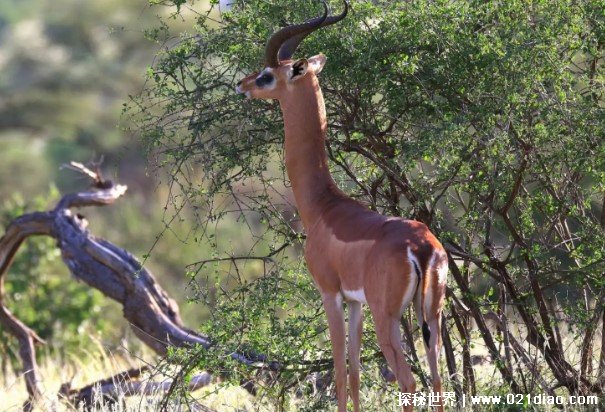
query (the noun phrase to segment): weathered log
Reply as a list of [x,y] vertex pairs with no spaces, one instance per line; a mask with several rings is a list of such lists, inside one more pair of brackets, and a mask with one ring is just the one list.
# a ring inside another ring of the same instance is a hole
[[[159,285],[151,272],[141,265],[137,259],[128,252],[103,239],[94,236],[88,231],[86,219],[78,213],[73,213],[71,209],[92,206],[111,205],[127,191],[126,186],[104,180],[98,170],[94,172],[81,164],[73,162],[68,166],[93,178],[93,186],[90,190],[64,195],[52,211],[25,214],[12,221],[0,241],[0,322],[19,342],[20,352],[29,399],[23,408],[30,411],[33,401],[42,399],[41,379],[35,359],[35,344],[45,343],[40,337],[13,315],[6,306],[4,296],[4,280],[16,253],[24,240],[30,236],[43,235],[55,238],[63,259],[73,276],[101,292],[106,296],[122,304],[124,317],[128,320],[136,336],[159,355],[166,355],[169,347],[187,347],[200,346],[207,349],[212,345],[209,338],[184,326],[181,319],[178,306]],[[153,389],[165,389],[172,384],[168,381],[157,383],[128,382],[125,387],[117,387],[114,382],[86,387],[79,391],[69,391],[74,399],[100,387],[101,393],[119,389],[129,393],[141,392],[146,393]],[[251,364],[263,363],[264,357],[232,352],[230,356],[240,362]],[[210,374],[203,374],[195,382],[195,388],[210,381]],[[270,363],[269,368],[277,367]]]

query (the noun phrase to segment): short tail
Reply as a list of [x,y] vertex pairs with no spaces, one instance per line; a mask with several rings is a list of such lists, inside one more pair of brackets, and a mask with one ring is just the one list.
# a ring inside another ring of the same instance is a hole
[[[448,268],[447,265],[447,256],[440,250],[436,249],[430,256],[428,262],[424,265],[425,269],[423,273],[416,259],[412,260],[418,279],[418,285],[415,298],[418,321],[421,328],[424,341],[428,347],[431,333],[427,319],[427,311],[432,312],[432,308],[437,308],[437,313],[428,315],[435,315],[440,316],[445,288],[446,276]],[[440,302],[432,302],[437,298]],[[430,300],[427,306],[427,296]],[[433,290],[436,288],[440,290]]]
[[425,305],[427,290],[428,292],[429,279],[431,275],[431,264],[433,260],[433,258],[426,266],[426,270],[424,274],[421,278],[421,286],[419,291],[420,295],[420,303],[419,308],[420,312],[419,316],[422,320],[422,333],[425,345],[429,346],[430,335],[431,335],[429,327],[426,321],[426,316]]

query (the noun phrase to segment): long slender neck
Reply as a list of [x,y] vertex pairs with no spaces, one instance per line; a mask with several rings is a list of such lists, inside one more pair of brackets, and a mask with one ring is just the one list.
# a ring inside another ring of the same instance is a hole
[[285,152],[286,168],[292,187],[297,205],[304,227],[308,230],[315,221],[319,218],[324,205],[334,199],[340,192],[337,187],[329,172],[325,143],[327,125],[324,101],[318,81],[315,75],[311,73],[298,81],[296,88],[280,99],[280,105],[283,113],[285,132]]

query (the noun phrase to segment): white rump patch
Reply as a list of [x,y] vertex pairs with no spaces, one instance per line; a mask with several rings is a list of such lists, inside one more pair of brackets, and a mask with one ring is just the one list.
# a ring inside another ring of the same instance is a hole
[[367,304],[367,302],[363,288],[362,289],[354,290],[342,290],[342,293],[344,297],[347,301],[354,301],[359,302],[365,304]]
[[448,264],[447,257],[446,257],[441,260],[441,264],[440,265],[437,269],[438,275],[438,280],[439,284],[446,284],[447,280],[448,268]]
[[[428,269],[427,269],[429,273],[428,276],[431,276],[432,271],[434,268],[435,262],[438,256],[438,254],[436,250],[432,253],[432,255],[428,264]],[[425,310],[428,308],[432,307],[432,302],[433,294],[428,292],[424,299],[424,306],[423,310]]]

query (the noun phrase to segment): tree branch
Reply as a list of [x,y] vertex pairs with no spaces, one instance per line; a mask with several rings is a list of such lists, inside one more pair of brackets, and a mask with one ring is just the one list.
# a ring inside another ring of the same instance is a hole
[[[72,163],[70,168],[80,171],[93,179],[96,190],[66,194],[52,211],[30,213],[17,218],[10,223],[0,241],[0,322],[19,341],[20,352],[29,399],[24,408],[30,410],[34,401],[42,400],[41,380],[35,358],[35,343],[44,343],[41,338],[13,315],[5,305],[5,276],[20,246],[27,237],[37,235],[45,235],[56,239],[64,262],[74,277],[99,290],[106,296],[122,304],[124,317],[128,320],[136,336],[159,355],[166,355],[169,347],[193,347],[197,345],[208,350],[212,345],[209,338],[185,327],[180,317],[178,306],[157,283],[152,273],[145,268],[128,252],[102,239],[93,237],[87,230],[87,223],[83,216],[71,212],[70,207],[111,205],[126,192],[126,186],[104,180],[99,171],[94,172],[80,164]],[[119,390],[135,393],[148,393],[152,390],[165,390],[169,383],[134,383],[124,386],[101,385],[101,393]],[[230,357],[245,364],[271,368],[277,367],[275,363],[267,363],[262,355],[248,354],[226,351]],[[211,375],[205,374],[195,381],[196,386],[208,383]]]

